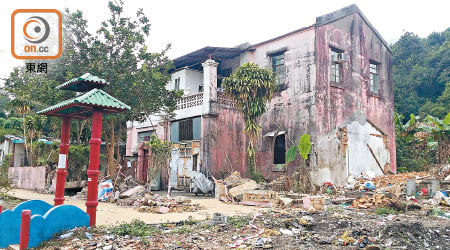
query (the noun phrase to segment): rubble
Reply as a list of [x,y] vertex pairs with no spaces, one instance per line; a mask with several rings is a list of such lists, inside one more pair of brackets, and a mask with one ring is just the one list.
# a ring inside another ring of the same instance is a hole
[[[349,210],[326,211],[319,213],[310,213],[295,211],[274,211],[225,218],[223,214],[212,214],[211,220],[197,221],[191,219],[171,224],[165,223],[154,225],[149,225],[139,221],[106,227],[75,230],[70,237],[62,239],[57,238],[39,247],[41,249],[130,249],[238,249],[267,248],[303,249],[446,249],[450,243],[450,220],[434,214],[419,211],[412,214],[384,215],[377,215]],[[87,233],[92,237],[86,237]]]
[[244,183],[229,189],[229,192],[228,192],[230,196],[237,200],[243,200],[243,196],[247,191],[254,190],[257,188],[258,188],[258,184],[253,180],[249,180]]
[[127,190],[127,191],[120,193],[120,198],[130,198],[128,197],[139,195],[145,192],[145,187],[141,186],[136,186],[132,188]]

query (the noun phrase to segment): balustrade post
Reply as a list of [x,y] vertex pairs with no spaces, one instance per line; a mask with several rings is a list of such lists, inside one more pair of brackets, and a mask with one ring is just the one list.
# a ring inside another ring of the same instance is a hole
[[217,101],[217,69],[218,63],[211,59],[209,59],[202,63],[203,69],[203,80],[204,84],[203,101],[203,114],[210,114],[211,112],[211,102],[213,102]]

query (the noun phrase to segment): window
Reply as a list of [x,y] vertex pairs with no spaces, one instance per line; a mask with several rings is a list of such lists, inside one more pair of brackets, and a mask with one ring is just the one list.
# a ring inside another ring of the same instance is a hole
[[193,159],[192,157],[192,171],[197,171],[198,159],[198,154],[196,154],[192,155]]
[[150,141],[150,136],[156,132],[153,130],[147,130],[149,131],[138,132],[138,142]]
[[281,134],[283,135],[278,135],[275,140],[274,149],[274,164],[284,164],[285,162],[286,147],[285,142],[285,134]]
[[379,79],[378,70],[379,64],[373,63],[375,62],[370,62],[369,66],[370,76],[370,85],[369,83],[370,88],[370,92],[375,94],[379,94]]
[[179,140],[181,141],[188,140],[192,140],[193,138],[193,120],[191,119],[186,119],[188,120],[183,120],[179,122]]
[[331,48],[331,82],[338,83],[340,83],[342,80],[342,67],[338,60],[339,56],[342,52],[340,50],[333,48]]
[[170,140],[173,142],[178,143],[176,142],[195,140],[200,140],[201,134],[201,117],[197,117],[193,118],[187,119],[171,122],[170,133]]
[[274,72],[277,77],[277,81],[279,85],[283,85],[285,82],[285,58],[284,53],[281,54],[277,53],[279,54],[274,54],[270,56],[271,60],[272,70]]
[[180,77],[179,77],[175,79],[174,90],[179,90],[180,88]]

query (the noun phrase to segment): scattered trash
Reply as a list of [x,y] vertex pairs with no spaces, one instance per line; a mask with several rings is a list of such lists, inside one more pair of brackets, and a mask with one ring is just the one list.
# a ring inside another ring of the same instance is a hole
[[92,234],[87,232],[85,232],[85,237],[89,239],[92,239]]
[[59,239],[64,239],[69,238],[75,233],[71,232],[70,232],[63,234],[59,236]]
[[212,196],[214,189],[214,184],[211,180],[207,179],[205,175],[203,173],[199,172],[194,172],[194,173],[191,178],[192,184],[193,182],[192,192],[196,194],[201,194],[199,193],[207,194],[211,194]]
[[281,234],[291,236],[295,235],[294,234],[291,230],[287,229],[280,228],[280,230]]
[[108,180],[101,182],[98,186],[98,200],[102,201],[106,201],[113,193],[113,185],[112,180],[108,179]]
[[366,182],[364,186],[366,188],[364,189],[371,190],[375,190],[376,188],[374,184],[372,183],[374,182],[369,181],[367,182]]

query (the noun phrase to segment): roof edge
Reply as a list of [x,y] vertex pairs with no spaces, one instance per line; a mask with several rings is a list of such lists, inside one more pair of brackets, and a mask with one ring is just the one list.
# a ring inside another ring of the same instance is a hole
[[281,39],[289,36],[298,33],[309,30],[310,29],[315,27],[315,24],[311,24],[313,25],[306,26],[284,34],[258,43],[251,46],[252,47],[258,46],[266,43]]
[[316,17],[316,21],[315,26],[318,27],[330,23],[347,16],[356,13],[358,13],[363,20],[381,41],[383,44],[391,54],[392,56],[392,51],[390,50],[389,45],[384,39],[381,35],[376,29],[369,21],[356,4],[353,4],[348,6],[321,16]]

